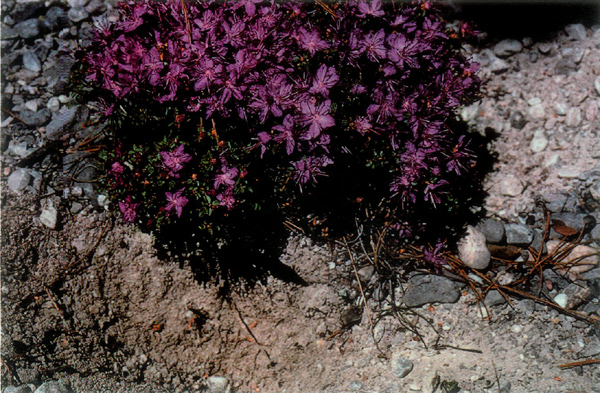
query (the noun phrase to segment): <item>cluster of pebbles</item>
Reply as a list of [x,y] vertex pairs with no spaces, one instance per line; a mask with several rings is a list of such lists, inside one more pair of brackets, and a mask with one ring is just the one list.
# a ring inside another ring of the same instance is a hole
[[[600,28],[592,29],[576,24],[567,26],[553,41],[535,42],[530,39],[500,41],[486,48],[467,47],[467,51],[482,65],[481,75],[485,82],[485,98],[463,110],[461,116],[478,132],[495,136],[489,148],[497,154],[496,165],[486,180],[486,210],[488,218],[468,230],[457,251],[464,262],[505,286],[520,279],[519,273],[497,263],[501,259],[525,263],[532,258],[528,248],[550,252],[560,244],[577,239],[578,244],[568,257],[582,266],[567,271],[548,268],[542,273],[544,296],[562,307],[600,317],[600,257],[597,251],[600,247]],[[79,143],[101,131],[101,125],[90,126],[90,109],[85,106],[70,106],[66,82],[74,62],[71,53],[88,39],[95,16],[109,18],[116,2],[100,0],[36,1],[6,0],[2,2],[2,116],[1,125],[2,181],[11,193],[41,196],[38,224],[51,229],[61,230],[61,215],[78,214],[104,205],[105,200],[92,185],[98,175],[91,154],[77,147]],[[416,274],[398,292],[397,303],[414,309],[433,303],[465,302],[460,284],[444,277]],[[403,356],[395,356],[388,365],[397,379],[411,382],[390,384],[399,389],[409,387],[415,391],[428,391],[413,368],[420,360]],[[38,387],[25,385],[5,388],[5,393],[71,392],[63,382],[49,381]],[[559,321],[566,336],[571,328],[600,335],[600,331],[579,324],[568,317],[549,313],[555,321]],[[212,375],[203,389],[216,393],[227,390],[228,379]],[[600,341],[587,335],[581,350],[589,357],[600,354]],[[490,290],[485,300],[488,306],[501,306],[506,300],[496,292]],[[367,388],[363,381],[348,380],[347,390],[361,391]],[[538,309],[528,301],[520,300],[515,307],[532,313]],[[545,243],[543,237],[547,220],[546,211],[554,227]],[[372,269],[362,270],[366,282],[375,278]],[[564,236],[565,228],[576,231],[577,235]],[[474,379],[474,391],[491,391],[487,387],[478,389]],[[509,384],[501,386],[504,393],[511,391]],[[519,333],[522,325],[514,325],[513,333]],[[66,154],[55,154],[66,149]]]

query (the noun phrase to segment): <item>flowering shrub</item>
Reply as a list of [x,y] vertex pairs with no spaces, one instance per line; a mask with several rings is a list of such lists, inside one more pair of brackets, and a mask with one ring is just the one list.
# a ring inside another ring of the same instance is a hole
[[391,230],[398,238],[410,238],[425,225],[414,220],[424,209],[449,208],[460,179],[467,178],[475,160],[467,138],[453,128],[458,107],[475,100],[480,86],[476,64],[470,62],[459,52],[461,40],[473,34],[466,24],[453,31],[445,26],[438,8],[426,0],[408,5],[375,1],[304,2],[245,0],[231,2],[170,0],[120,3],[120,18],[113,24],[100,23],[82,64],[88,80],[95,85],[114,134],[114,146],[106,151],[107,182],[124,220],[152,228],[187,218],[210,230],[215,222],[237,210],[261,210],[260,202],[269,199],[280,207],[291,206],[304,196],[318,196],[323,204],[333,196],[319,193],[319,185],[330,191],[353,190],[344,200],[382,206]]

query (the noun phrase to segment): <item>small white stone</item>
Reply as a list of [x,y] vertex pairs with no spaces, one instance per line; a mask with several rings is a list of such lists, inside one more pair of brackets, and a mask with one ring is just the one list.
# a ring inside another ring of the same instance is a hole
[[562,293],[561,293],[554,297],[554,302],[561,307],[564,308],[567,306],[568,301],[568,297],[566,294]]
[[530,144],[530,148],[534,153],[538,153],[541,152],[547,147],[548,143],[548,139],[546,138],[543,130],[537,130],[534,134],[534,136]]
[[598,102],[591,100],[593,101],[589,101],[585,107],[585,117],[587,121],[592,122],[596,117],[598,113]]
[[26,108],[34,112],[37,112],[38,108],[38,104],[37,100],[31,100],[29,101],[28,101],[24,104]]
[[45,209],[44,209],[39,217],[41,223],[45,225],[47,227],[51,229],[55,229],[56,227],[57,222],[58,218],[58,213],[56,209],[52,206],[49,206]]
[[109,198],[105,195],[100,194],[99,196],[98,194],[97,200],[98,204],[102,207],[108,207],[109,202]]
[[68,103],[70,99],[69,98],[67,95],[60,95],[59,94],[58,99],[60,102],[60,103],[64,104]]
[[486,245],[486,238],[484,233],[475,227],[469,225],[467,228],[466,235],[458,242],[458,256],[464,264],[474,269],[484,269],[488,267],[491,257],[491,255]]
[[507,175],[501,182],[500,188],[503,195],[508,196],[514,197],[519,195],[524,191],[524,186],[522,182],[516,177],[512,175]]
[[582,110],[577,107],[573,107],[568,110],[565,120],[565,124],[569,127],[577,127],[581,122],[581,111]]
[[522,332],[522,327],[519,325],[513,325],[512,327],[511,325],[511,330],[513,333],[517,333],[517,334]]
[[567,111],[567,106],[566,104],[561,102],[557,102],[554,106],[555,112],[558,115],[562,116],[566,115]]
[[54,112],[58,111],[60,108],[60,102],[58,98],[56,97],[51,97],[48,101],[46,105],[47,108]]
[[537,104],[532,106],[531,106],[529,110],[529,114],[533,119],[537,120],[541,120],[545,118],[545,110],[543,105],[541,104]]
[[527,101],[528,105],[532,106],[537,105],[542,103],[542,102],[541,98],[537,97],[533,97]]
[[555,153],[551,155],[544,161],[543,165],[544,167],[548,167],[556,165],[559,161],[559,154],[557,153]]
[[582,172],[582,168],[572,167],[563,167],[561,168],[560,168],[557,174],[559,178],[567,179],[571,179],[579,177],[580,173]]

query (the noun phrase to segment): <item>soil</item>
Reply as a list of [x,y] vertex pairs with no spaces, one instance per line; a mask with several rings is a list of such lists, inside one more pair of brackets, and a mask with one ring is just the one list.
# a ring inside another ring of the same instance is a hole
[[[239,280],[223,297],[224,281],[198,279],[187,262],[159,256],[154,238],[114,219],[109,213],[89,207],[74,215],[62,207],[58,229],[52,230],[39,223],[43,198],[2,192],[2,386],[13,386],[62,379],[76,392],[173,392],[218,391],[216,377],[226,377],[235,392],[407,392],[455,391],[453,385],[469,392],[599,392],[600,370],[598,364],[562,369],[558,365],[579,360],[600,343],[593,326],[524,299],[492,308],[490,318],[485,318],[474,294],[464,286],[458,303],[427,305],[408,310],[399,303],[408,273],[382,280],[374,278],[358,286],[357,272],[371,262],[358,243],[349,248],[339,244],[318,244],[298,233],[291,233],[280,261],[282,268],[290,269],[301,279],[268,276],[250,283]],[[555,54],[530,63],[527,49],[507,60],[511,67],[500,75],[483,68],[482,75],[487,81],[487,95],[479,105],[485,113],[472,122],[481,133],[491,126],[498,135],[490,145],[498,159],[484,186],[489,194],[484,207],[488,216],[514,220],[532,210],[537,197],[553,191],[580,195],[586,184],[577,176],[598,166],[598,95],[593,88],[600,69],[600,29],[588,29],[584,42],[574,42],[559,34],[549,41]],[[530,122],[518,131],[511,127],[510,117],[517,109],[527,114],[531,97],[540,98],[549,116]],[[583,110],[583,119],[576,132],[560,125],[564,120],[550,112],[560,99]],[[585,60],[570,74],[562,74],[557,67],[559,49],[578,46],[586,51]],[[530,146],[534,133],[552,117],[557,121],[545,150],[532,154]],[[503,188],[507,178],[517,178],[523,190],[516,195],[507,195]],[[398,377],[398,359],[409,359],[415,367],[406,377]],[[493,38],[473,52],[480,54],[484,46],[493,47]],[[566,167],[577,170],[575,175],[564,176]],[[362,290],[369,299],[369,307],[364,307]],[[390,294],[377,300],[376,291]]]

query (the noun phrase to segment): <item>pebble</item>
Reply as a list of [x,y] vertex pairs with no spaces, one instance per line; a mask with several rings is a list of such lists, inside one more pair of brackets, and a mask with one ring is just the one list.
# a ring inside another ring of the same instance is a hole
[[504,224],[500,221],[496,219],[491,218],[487,218],[477,224],[477,229],[481,231],[485,235],[487,242],[492,243],[499,243],[503,241],[505,236],[505,231]]
[[41,61],[40,60],[36,54],[32,51],[26,51],[23,55],[23,63],[24,67],[33,72],[37,73],[41,71],[42,67]]
[[535,120],[541,120],[545,119],[546,116],[545,111],[543,104],[537,104],[530,107],[528,112],[530,117],[531,117]]
[[555,112],[558,115],[562,116],[566,115],[567,111],[567,105],[561,102],[557,102],[554,106]]
[[38,109],[38,101],[34,99],[35,100],[30,100],[25,103],[24,106],[28,109],[34,112],[36,112]]
[[58,218],[58,213],[56,209],[52,206],[48,206],[47,208],[43,209],[41,215],[39,216],[40,222],[50,229],[55,229],[57,224]]
[[486,237],[484,233],[475,227],[469,225],[467,228],[467,233],[458,243],[458,256],[464,264],[472,268],[481,270],[487,268],[491,259],[491,255],[486,245]]
[[581,168],[566,166],[559,168],[557,175],[560,178],[567,179],[571,179],[578,178],[581,172]]
[[498,74],[507,71],[510,67],[509,63],[502,59],[495,57],[494,58],[491,63],[490,62],[489,68],[492,72]]
[[522,182],[515,176],[509,175],[502,179],[500,186],[500,190],[503,195],[513,197],[520,195],[524,191],[524,186]]
[[58,139],[63,131],[75,121],[79,106],[69,107],[63,108],[55,115],[50,123],[46,127],[46,134],[48,139],[53,140]]
[[37,37],[40,33],[40,22],[37,18],[35,19],[29,19],[19,23],[14,26],[15,31],[21,38],[28,39]]
[[547,147],[549,142],[545,135],[545,134],[544,130],[539,130],[535,131],[534,136],[531,142],[530,143],[530,148],[534,153],[538,153],[543,151]]
[[519,130],[523,129],[527,123],[528,122],[526,118],[523,114],[523,113],[519,111],[516,111],[511,114],[510,118],[511,126],[516,129]]
[[3,391],[3,393],[31,393],[35,390],[35,386],[31,386],[27,385],[23,385],[16,387],[12,386],[6,387]]
[[[551,131],[556,127],[557,123],[558,122],[556,117],[549,117],[544,124],[544,129]],[[542,133],[543,135],[543,130]],[[534,137],[535,139],[535,134]]]
[[229,381],[224,377],[212,376],[208,378],[208,387],[210,391],[210,393],[224,393],[228,391],[228,387]]
[[49,8],[44,18],[44,24],[48,30],[53,31],[59,30],[63,28],[68,26],[69,20],[66,12],[62,8],[57,6],[52,6],[54,7]]
[[553,300],[558,305],[563,308],[567,307],[568,297],[566,294],[561,293],[561,294],[556,295]]
[[524,246],[528,246],[532,242],[534,233],[532,228],[526,225],[514,223],[505,223],[506,236],[506,240],[507,244],[511,245]]
[[[567,272],[575,275],[583,273],[593,269],[600,264],[600,251],[596,248],[581,244],[575,246],[569,254],[562,259],[561,264],[565,264],[566,266],[570,266],[567,271],[560,269],[562,273]],[[563,241],[555,240],[549,240],[546,245],[549,253],[551,253],[558,248],[561,250],[565,250],[565,244]]]
[[485,304],[490,307],[500,305],[506,303],[506,300],[499,291],[495,290],[489,290],[484,299]]
[[412,361],[403,357],[396,355],[394,355],[391,361],[391,366],[392,372],[395,376],[399,378],[403,378],[407,376],[413,369],[414,365]]
[[40,110],[35,112],[30,110],[24,110],[19,113],[19,117],[23,122],[29,126],[36,127],[41,126],[45,124],[50,120],[52,116],[51,112],[46,107]]
[[82,21],[88,18],[89,14],[85,9],[81,8],[70,8],[68,12],[68,17],[72,22],[77,23]]
[[585,119],[590,122],[591,122],[595,119],[597,115],[599,110],[598,103],[594,101],[589,101],[585,106]]
[[522,326],[518,325],[512,325],[510,329],[512,332],[518,334],[522,332]]
[[581,109],[577,107],[571,107],[567,112],[567,114],[565,120],[565,124],[569,127],[577,127],[581,122],[582,118],[581,113]]
[[22,168],[18,168],[13,172],[9,175],[7,182],[8,188],[14,192],[19,193],[25,189],[29,184],[31,177],[28,171]]
[[600,76],[598,76],[594,81],[594,87],[597,94],[600,95]]
[[585,39],[587,37],[587,33],[585,27],[581,24],[570,24],[565,27],[565,31],[567,35],[570,40],[576,40],[580,41]]
[[453,281],[447,278],[435,275],[418,275],[411,278],[408,283],[409,286],[402,300],[407,307],[416,307],[430,303],[454,303],[460,298],[460,292]]
[[44,383],[36,389],[34,393],[72,393],[72,391],[64,382],[60,381],[49,381]]
[[549,54],[551,51],[553,47],[553,45],[549,43],[541,43],[538,45],[538,49],[540,53],[545,54]]
[[482,112],[482,108],[479,105],[475,104],[471,104],[473,105],[465,106],[461,111],[461,115],[462,119],[466,122],[468,122],[472,121],[476,119],[480,116]]
[[519,53],[522,49],[522,45],[519,41],[511,39],[507,39],[499,42],[494,47],[494,53],[499,57],[508,57],[514,54]]

